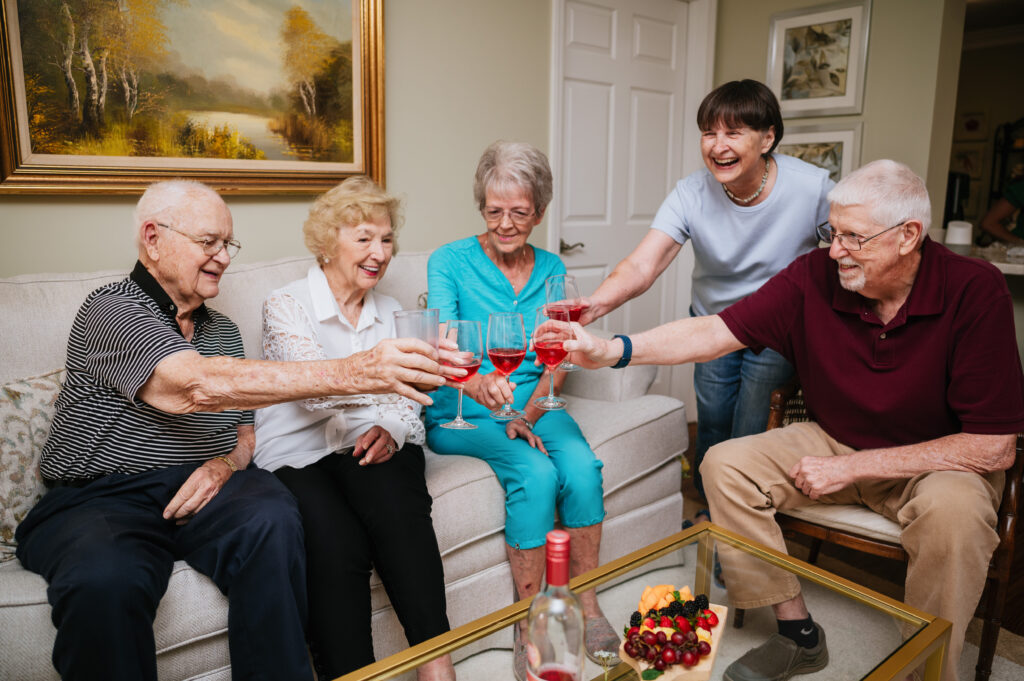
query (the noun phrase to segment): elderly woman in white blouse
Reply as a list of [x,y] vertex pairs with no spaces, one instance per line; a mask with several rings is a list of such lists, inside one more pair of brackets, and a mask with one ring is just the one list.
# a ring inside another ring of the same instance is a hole
[[[305,532],[309,610],[308,640],[319,679],[333,679],[374,661],[371,634],[370,571],[376,567],[411,646],[448,630],[442,565],[430,514],[432,501],[424,480],[423,428],[417,403],[393,394],[314,399],[271,406],[257,412],[255,464],[274,472],[298,499]],[[317,199],[304,226],[305,243],[318,260],[305,277],[273,292],[263,304],[263,353],[267,360],[303,361],[347,356],[395,335],[393,312],[401,308],[395,299],[374,292],[396,249],[395,232],[399,223],[399,202],[366,177],[352,177]],[[418,679],[454,679],[450,658],[442,657],[418,669]]]

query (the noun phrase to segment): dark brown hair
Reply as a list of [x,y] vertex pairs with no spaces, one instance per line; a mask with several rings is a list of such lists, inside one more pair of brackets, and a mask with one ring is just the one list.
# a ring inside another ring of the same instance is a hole
[[738,127],[745,126],[760,132],[764,132],[774,127],[774,142],[768,153],[773,152],[783,138],[784,126],[778,101],[770,89],[762,83],[749,79],[739,81],[730,81],[716,88],[705,97],[697,112],[697,125],[702,132],[709,130],[720,123],[730,127]]

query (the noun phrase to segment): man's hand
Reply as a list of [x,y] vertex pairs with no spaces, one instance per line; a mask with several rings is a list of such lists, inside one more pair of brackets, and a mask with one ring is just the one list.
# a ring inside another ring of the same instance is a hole
[[811,499],[816,500],[822,496],[839,491],[855,481],[849,470],[851,465],[854,461],[854,455],[821,457],[805,456],[793,466],[789,472],[795,486]]
[[516,439],[517,437],[526,440],[530,446],[546,454],[548,453],[540,437],[535,434],[522,418],[517,418],[506,423],[506,434],[510,440]]
[[579,298],[582,309],[579,320],[579,323],[584,326],[588,325],[599,319],[602,315],[589,297]]
[[574,339],[563,342],[563,348],[569,352],[568,361],[588,369],[594,369],[613,365],[621,358],[623,351],[623,343],[621,339],[608,340],[599,338],[585,331],[580,323],[571,322]]
[[421,340],[409,338],[383,340],[369,350],[353,354],[343,360],[346,372],[351,393],[396,393],[425,405],[430,405],[434,401],[421,391],[434,389],[444,384],[445,380],[441,375],[441,367],[437,360],[438,356],[433,347]]
[[473,400],[490,409],[497,409],[503,405],[512,403],[514,399],[514,391],[516,384],[508,381],[505,376],[496,371],[483,375],[478,375],[465,384],[465,392]]
[[396,444],[390,433],[380,425],[375,425],[357,439],[352,455],[356,459],[362,456],[358,463],[362,466],[383,463],[391,459],[397,449]]
[[163,517],[168,520],[173,518],[179,526],[186,523],[208,503],[214,498],[232,474],[231,466],[219,459],[212,459],[207,461],[193,472],[177,492],[165,508],[163,512]]

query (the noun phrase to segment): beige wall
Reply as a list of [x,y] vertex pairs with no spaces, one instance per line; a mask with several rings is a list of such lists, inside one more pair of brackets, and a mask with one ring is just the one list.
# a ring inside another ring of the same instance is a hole
[[[938,223],[945,191],[965,5],[965,0],[874,0],[872,7],[863,115],[786,119],[787,126],[863,121],[861,163],[888,157],[906,163],[927,181]],[[770,18],[775,13],[823,4],[817,0],[720,0],[716,47],[715,84],[742,78],[766,79]]]
[[[548,151],[550,7],[548,0],[389,0],[385,3],[386,81],[386,160],[388,188],[407,198],[405,227],[400,240],[404,250],[425,250],[483,228],[472,202],[472,180],[477,159],[486,145],[498,138],[527,140]],[[0,197],[0,277],[26,273],[129,268],[135,257],[129,236],[132,205],[137,197]],[[237,236],[244,244],[238,263],[306,253],[299,233],[312,197],[244,198],[229,198]],[[534,243],[544,243],[543,224],[533,236]]]

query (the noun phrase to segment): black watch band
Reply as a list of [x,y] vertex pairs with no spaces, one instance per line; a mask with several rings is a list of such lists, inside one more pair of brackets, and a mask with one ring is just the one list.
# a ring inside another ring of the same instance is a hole
[[628,336],[615,333],[614,338],[620,338],[623,342],[623,354],[616,364],[612,365],[612,369],[620,369],[625,367],[630,363],[632,354],[632,342]]

